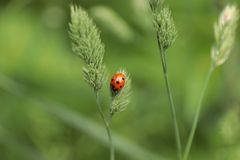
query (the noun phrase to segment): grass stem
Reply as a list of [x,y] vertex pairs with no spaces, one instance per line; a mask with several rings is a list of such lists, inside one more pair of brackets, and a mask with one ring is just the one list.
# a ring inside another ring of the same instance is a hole
[[181,160],[182,158],[182,149],[180,135],[179,129],[177,121],[176,112],[175,108],[172,94],[170,84],[168,77],[168,71],[167,67],[166,54],[165,49],[162,48],[160,43],[159,36],[157,33],[158,48],[159,46],[161,59],[163,70],[164,76],[167,92],[170,105],[171,115],[172,115],[174,128],[175,134],[176,143],[178,155],[178,159]]
[[205,93],[206,93],[206,90],[211,76],[213,71],[214,71],[215,68],[214,65],[210,65],[212,66],[210,67],[205,81],[204,86],[201,93],[197,108],[193,123],[190,133],[187,143],[184,153],[183,160],[187,160],[189,156],[190,151],[192,144],[194,136],[197,126],[198,122],[201,109]]
[[115,160],[115,156],[114,147],[111,134],[109,123],[106,119],[104,115],[102,107],[99,100],[99,94],[100,93],[96,92],[95,93],[97,104],[99,111],[101,117],[104,123],[106,131],[107,131],[108,138],[109,142],[110,152],[110,160]]

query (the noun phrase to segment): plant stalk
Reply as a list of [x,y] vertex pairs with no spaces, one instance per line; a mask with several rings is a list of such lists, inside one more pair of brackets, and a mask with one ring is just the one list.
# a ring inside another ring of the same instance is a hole
[[182,158],[182,149],[180,135],[179,129],[177,121],[176,112],[175,108],[172,94],[170,84],[168,77],[168,71],[166,58],[166,54],[165,49],[163,49],[160,43],[159,37],[160,38],[158,34],[157,35],[158,46],[160,51],[161,60],[164,76],[167,92],[170,105],[171,115],[172,115],[174,128],[175,134],[176,145],[178,154],[178,159],[181,160]]
[[197,126],[199,119],[201,109],[204,97],[204,96],[206,92],[207,87],[212,74],[215,68],[216,67],[212,64],[210,68],[209,69],[204,85],[204,86],[201,93],[197,108],[196,113],[194,119],[194,120],[190,133],[187,143],[184,153],[183,160],[187,160],[189,156],[190,151],[192,144],[194,136]]
[[109,123],[111,123],[107,121],[104,115],[102,107],[99,100],[99,93],[97,92],[95,92],[95,95],[96,99],[99,112],[102,119],[104,123],[106,131],[107,131],[108,138],[109,142],[110,152],[110,160],[115,160],[115,156],[114,147],[111,134],[110,127]]

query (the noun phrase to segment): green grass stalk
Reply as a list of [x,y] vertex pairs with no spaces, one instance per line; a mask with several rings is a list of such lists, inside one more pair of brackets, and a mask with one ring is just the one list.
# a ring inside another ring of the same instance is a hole
[[200,113],[202,106],[203,101],[209,81],[213,72],[215,68],[214,64],[213,66],[212,64],[211,67],[210,67],[205,81],[204,86],[203,88],[199,99],[197,108],[193,123],[187,143],[184,153],[183,160],[187,160],[188,159],[192,144],[195,133],[199,119]]
[[95,95],[98,108],[100,115],[104,123],[105,128],[107,132],[109,142],[110,152],[110,160],[115,160],[115,154],[114,147],[113,143],[110,129],[110,125],[106,118],[105,118],[102,107],[100,103],[99,97],[99,93],[97,92],[95,92]]
[[178,159],[181,160],[182,158],[182,150],[180,134],[177,119],[175,107],[171,90],[170,83],[168,77],[168,71],[166,57],[166,53],[164,49],[161,46],[159,38],[159,37],[158,33],[157,36],[158,45],[160,52],[161,60],[164,76],[167,92],[170,105],[170,108],[173,121],[175,136],[176,144],[178,155]]

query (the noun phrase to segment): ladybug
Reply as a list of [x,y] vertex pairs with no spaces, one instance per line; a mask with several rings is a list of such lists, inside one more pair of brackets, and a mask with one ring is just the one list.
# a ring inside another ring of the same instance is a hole
[[119,91],[124,87],[125,83],[125,75],[122,73],[116,73],[112,78],[110,84],[111,88],[113,92],[117,92]]

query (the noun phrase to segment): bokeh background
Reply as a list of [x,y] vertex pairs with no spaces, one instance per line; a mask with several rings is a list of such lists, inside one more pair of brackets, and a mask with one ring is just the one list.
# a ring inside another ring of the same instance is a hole
[[[69,6],[71,2],[78,4],[85,8],[96,23],[101,32],[102,39],[106,47],[105,61],[110,75],[120,68],[124,68],[131,73],[133,88],[131,103],[126,111],[115,116],[111,126],[114,133],[114,140],[116,147],[116,156],[118,160],[161,160],[174,159],[176,155],[173,127],[162,72],[159,54],[148,5],[145,0],[123,0],[119,1],[107,0],[77,0],[73,1],[45,0],[0,0],[0,160],[107,160],[109,156],[105,131],[98,112],[93,92],[83,79],[81,70],[83,62],[71,52],[71,42],[68,36]],[[178,29],[178,37],[175,43],[168,51],[168,58],[170,77],[183,144],[185,146],[187,138],[192,122],[197,102],[210,62],[210,49],[213,42],[213,25],[224,5],[231,2],[240,5],[240,0],[229,1],[225,0],[166,0],[166,4],[170,7]],[[240,160],[240,154],[240,28],[238,27],[236,43],[229,60],[215,71],[206,94],[199,124],[194,141],[190,159],[195,160]],[[107,114],[110,98],[109,87],[107,83],[101,93],[101,101]]]

